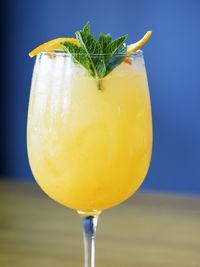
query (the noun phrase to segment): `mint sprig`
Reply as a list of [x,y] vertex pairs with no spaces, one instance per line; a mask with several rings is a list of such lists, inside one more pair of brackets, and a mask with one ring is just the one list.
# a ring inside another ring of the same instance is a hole
[[65,52],[71,54],[73,58],[75,63],[79,64],[83,67],[88,71],[90,75],[98,80],[98,88],[101,89],[102,85],[102,79],[107,75],[115,68],[120,64],[121,64],[126,56],[127,47],[124,43],[127,37],[127,35],[121,37],[113,41],[111,35],[109,34],[106,35],[101,32],[98,40],[96,40],[94,36],[90,33],[90,26],[89,21],[82,30],[84,31],[77,31],[75,34],[80,46],[69,42],[60,43],[62,46]]

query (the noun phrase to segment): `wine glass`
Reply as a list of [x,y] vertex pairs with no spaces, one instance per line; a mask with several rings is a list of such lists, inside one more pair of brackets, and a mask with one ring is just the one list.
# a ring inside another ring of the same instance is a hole
[[[124,55],[116,53],[115,57],[122,57],[122,63],[104,78],[100,80],[91,77],[85,69],[76,63],[72,55],[61,52],[43,52],[37,55],[33,73],[28,115],[27,137],[29,162],[34,176],[38,184],[51,198],[64,205],[77,211],[81,216],[83,225],[85,256],[85,267],[95,267],[95,233],[99,214],[104,210],[116,205],[127,199],[139,188],[145,177],[149,167],[152,149],[152,125],[150,100],[146,73],[142,51],[138,51],[123,61]],[[99,55],[91,55],[98,59]]]

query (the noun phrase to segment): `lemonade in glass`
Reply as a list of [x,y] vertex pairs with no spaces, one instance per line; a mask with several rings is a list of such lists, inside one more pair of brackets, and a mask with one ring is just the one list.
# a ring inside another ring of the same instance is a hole
[[84,233],[85,255],[85,267],[94,266],[94,240],[98,215],[102,211],[118,204],[130,197],[141,185],[147,173],[150,163],[152,148],[152,124],[150,99],[146,73],[142,51],[132,52],[127,52],[127,47],[119,42],[119,47],[112,55],[104,52],[102,47],[102,53],[86,53],[74,46],[87,49],[88,43],[84,42],[87,35],[90,43],[89,29],[85,27],[85,33],[77,35],[78,44],[67,41],[60,44],[64,51],[51,52],[43,50],[37,56],[33,74],[29,106],[27,136],[29,162],[34,176],[38,184],[51,198],[64,205],[77,211],[82,217]]

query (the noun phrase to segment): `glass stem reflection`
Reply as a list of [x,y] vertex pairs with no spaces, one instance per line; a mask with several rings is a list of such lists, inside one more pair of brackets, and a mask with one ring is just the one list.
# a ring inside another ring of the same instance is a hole
[[84,243],[84,253],[85,263],[84,267],[95,267],[95,242],[96,228],[98,220],[98,215],[90,216],[92,215],[85,216],[82,214],[83,231]]

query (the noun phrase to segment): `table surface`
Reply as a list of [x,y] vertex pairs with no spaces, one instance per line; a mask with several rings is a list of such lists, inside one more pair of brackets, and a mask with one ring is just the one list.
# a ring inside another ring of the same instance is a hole
[[[96,267],[191,267],[200,267],[200,198],[142,193],[137,193],[127,201],[118,206],[103,212],[100,216],[97,232],[96,253]],[[73,267],[83,266],[83,249],[81,220],[76,212],[60,205],[49,198],[41,191],[37,185],[4,181],[0,181],[0,267]]]

